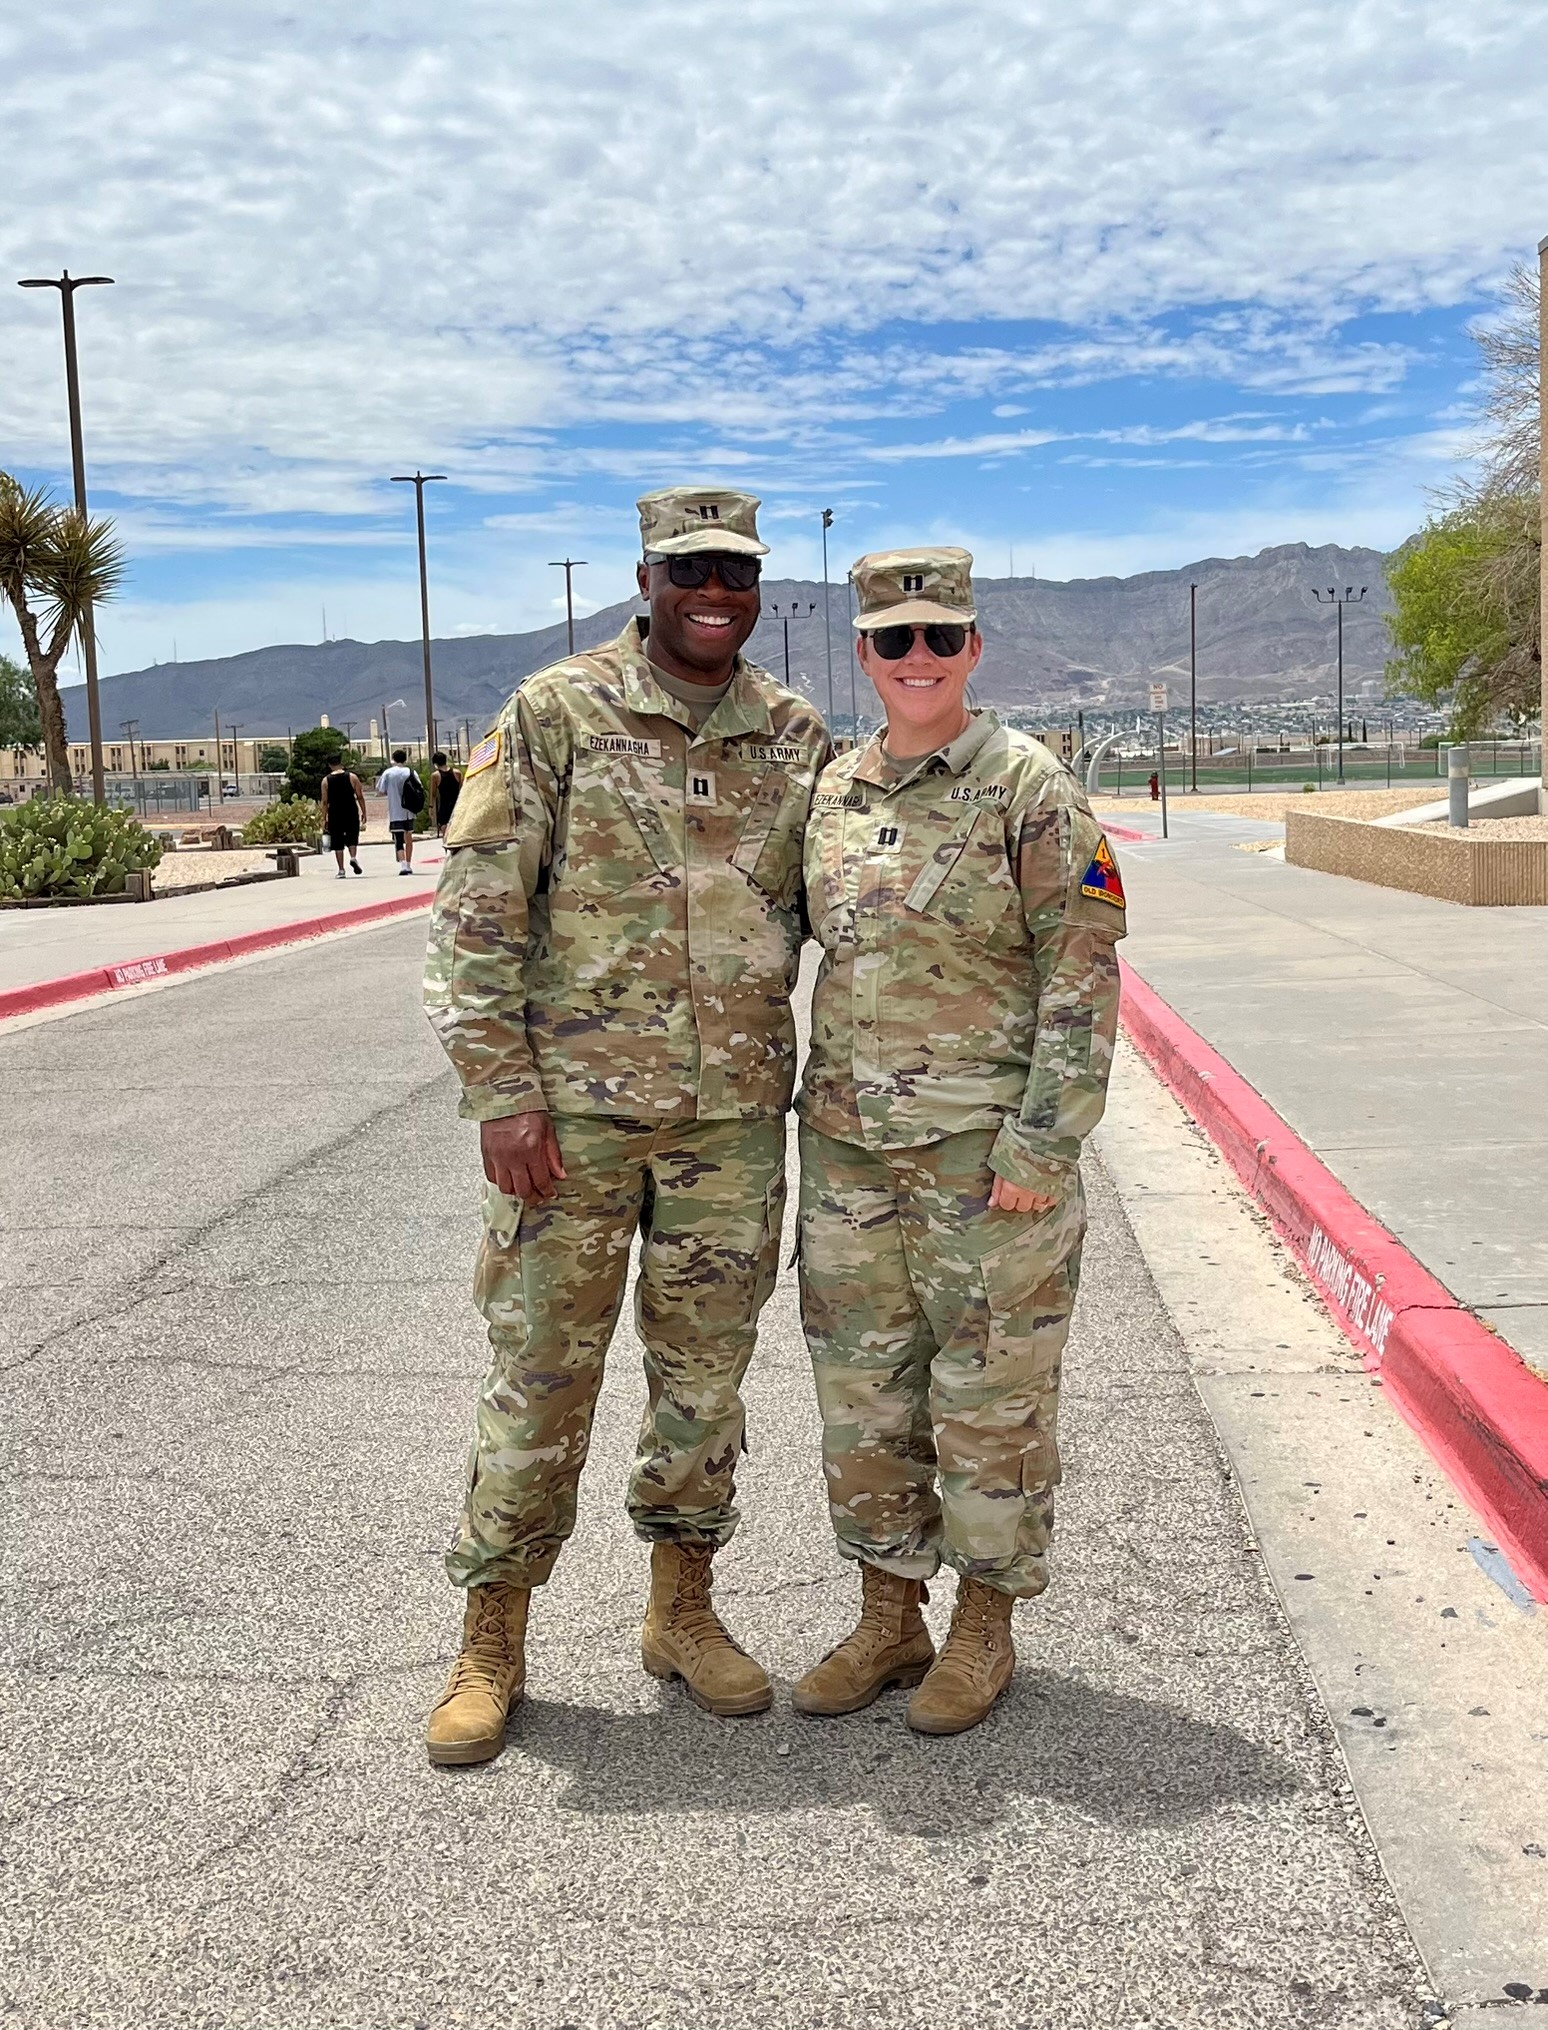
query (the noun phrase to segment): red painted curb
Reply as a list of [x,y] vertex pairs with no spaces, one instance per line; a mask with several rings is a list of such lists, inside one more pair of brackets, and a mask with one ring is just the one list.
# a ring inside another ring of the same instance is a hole
[[1125,963],[1121,1020],[1131,1039],[1191,1115],[1203,1127],[1295,1253],[1326,1304],[1444,1471],[1487,1522],[1520,1578],[1539,1600],[1548,1601],[1548,1385],[1437,1280],[1348,1192],[1262,1097]]
[[433,890],[423,889],[409,895],[268,927],[150,957],[92,969],[0,992],[0,1019],[49,1008],[163,977],[178,975],[235,958],[408,913],[433,901]]
[[1110,822],[1103,823],[1103,829],[1107,836],[1126,842],[1136,842],[1141,843],[1150,842],[1152,835]]

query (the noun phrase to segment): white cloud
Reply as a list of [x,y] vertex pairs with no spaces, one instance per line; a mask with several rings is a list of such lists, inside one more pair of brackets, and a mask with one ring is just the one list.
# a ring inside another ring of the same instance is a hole
[[[130,494],[262,511],[371,511],[377,477],[407,455],[451,462],[473,487],[520,492],[552,477],[551,432],[596,420],[713,423],[777,432],[896,404],[1131,372],[1228,372],[1243,386],[1306,392],[1390,388],[1403,374],[1401,347],[1341,345],[1336,322],[1353,309],[1457,302],[1534,237],[1548,206],[1539,131],[1539,24],[1513,0],[1380,0],[1271,9],[1250,0],[1097,0],[1077,11],[1048,0],[927,0],[907,11],[877,0],[771,0],[738,14],[730,48],[661,0],[593,0],[584,17],[475,1],[435,17],[395,0],[362,15],[331,0],[285,15],[172,0],[89,0],[69,10],[15,10],[0,50],[6,159],[5,256],[13,272],[102,269],[120,280],[81,306],[92,468]],[[0,294],[11,457],[56,460],[60,427],[53,299]],[[870,341],[889,320],[1053,319],[1070,338],[1024,353]],[[591,468],[625,472],[626,449],[587,447]]]

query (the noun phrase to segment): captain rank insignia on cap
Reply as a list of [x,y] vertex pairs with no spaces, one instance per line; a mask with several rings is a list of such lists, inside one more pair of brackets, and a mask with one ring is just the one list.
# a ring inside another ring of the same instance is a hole
[[1119,871],[1106,839],[1103,835],[1099,840],[1091,861],[1082,879],[1081,891],[1084,896],[1102,900],[1118,908],[1125,908],[1125,896]]

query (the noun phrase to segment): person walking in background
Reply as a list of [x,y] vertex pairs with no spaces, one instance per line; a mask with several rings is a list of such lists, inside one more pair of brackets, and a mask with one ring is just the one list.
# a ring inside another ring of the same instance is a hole
[[[1045,1590],[1059,1460],[1055,1432],[1060,1377],[1086,1222],[1078,1156],[1102,1113],[1114,1049],[1125,906],[1118,866],[1075,778],[1034,738],[963,702],[981,648],[967,551],[930,548],[866,555],[853,566],[860,662],[886,711],[885,732],[828,766],[815,793],[804,853],[808,914],[823,948],[799,1115],[801,1312],[814,1364],[830,1511],[841,1554],[861,1564],[863,1606],[856,1629],[796,1685],[795,1708],[813,1716],[855,1712],[890,1684],[917,1685],[906,1716],[916,1732],[954,1734],[982,1721],[1013,1675],[1012,1607]],[[960,1575],[949,1639],[937,1657],[919,1605],[943,1559]]]
[[338,880],[346,880],[344,860],[347,850],[353,872],[357,875],[364,873],[357,856],[366,809],[363,788],[357,776],[343,766],[336,756],[322,782],[321,811],[327,842],[335,854]]
[[444,839],[461,787],[461,778],[444,753],[439,751],[434,754],[431,782],[432,804],[438,836]]
[[392,765],[378,777],[375,790],[387,797],[389,826],[400,875],[411,875],[412,869],[414,824],[417,815],[424,807],[424,790],[416,773],[408,765],[407,749],[399,748],[392,751]]

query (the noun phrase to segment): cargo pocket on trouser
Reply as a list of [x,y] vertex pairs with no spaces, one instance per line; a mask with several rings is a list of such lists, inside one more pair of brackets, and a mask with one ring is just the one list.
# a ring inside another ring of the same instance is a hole
[[1067,1265],[1076,1256],[1086,1217],[1078,1180],[1067,1197],[979,1260],[977,1312],[981,1339],[973,1365],[958,1357],[948,1368],[938,1360],[932,1377],[948,1560],[960,1571],[991,1578],[1006,1590],[1027,1596],[1044,1590],[1053,1489],[1061,1477],[1056,1432],[1061,1361],[1074,1297]]

